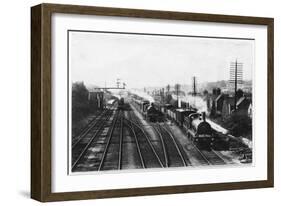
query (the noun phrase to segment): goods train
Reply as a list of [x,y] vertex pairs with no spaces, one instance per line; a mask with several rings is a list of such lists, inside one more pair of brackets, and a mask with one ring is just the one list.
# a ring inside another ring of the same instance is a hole
[[180,108],[176,108],[172,105],[168,104],[163,105],[155,103],[150,103],[149,101],[141,99],[133,99],[134,103],[137,108],[144,116],[148,121],[155,122],[164,121],[165,117],[176,123],[180,127],[186,132],[188,136],[192,141],[200,146],[208,148],[213,144],[214,138],[214,130],[211,126],[206,120],[206,116],[205,113],[198,113],[196,109],[189,107],[184,109]]

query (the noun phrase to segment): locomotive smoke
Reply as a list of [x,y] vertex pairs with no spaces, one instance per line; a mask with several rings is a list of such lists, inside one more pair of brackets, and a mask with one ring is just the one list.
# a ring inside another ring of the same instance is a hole
[[138,96],[143,98],[143,99],[147,100],[151,103],[155,102],[154,98],[146,93],[142,91],[136,90],[130,90],[130,92]]
[[[189,103],[189,105],[198,109],[198,112],[206,112],[206,114],[208,110],[207,109],[207,104],[206,102],[202,97],[189,95],[186,95],[181,97],[181,101],[188,103]],[[174,95],[173,94],[173,99],[177,99],[178,98]]]

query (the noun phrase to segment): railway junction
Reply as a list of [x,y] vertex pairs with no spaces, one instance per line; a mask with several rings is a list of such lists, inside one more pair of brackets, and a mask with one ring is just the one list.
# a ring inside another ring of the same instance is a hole
[[214,166],[221,166],[237,164],[242,164],[239,160],[240,156],[235,151],[223,151],[212,149],[202,149],[194,142],[182,128],[173,121],[166,117],[163,121],[149,121],[142,113],[131,97],[127,97],[124,102],[125,107],[121,108],[117,101],[112,102],[107,107],[92,114],[77,134],[72,137],[71,150],[71,172],[100,171],[135,169],[162,168],[189,167]]

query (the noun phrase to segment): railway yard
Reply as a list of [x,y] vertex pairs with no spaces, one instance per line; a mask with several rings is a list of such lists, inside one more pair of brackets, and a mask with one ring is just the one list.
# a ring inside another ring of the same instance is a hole
[[133,98],[129,97],[125,99],[125,108],[121,108],[117,101],[98,112],[96,112],[88,117],[85,124],[77,135],[73,135],[71,143],[71,171],[75,172],[115,170],[134,169],[157,168],[192,167],[209,166],[219,166],[237,164],[242,164],[240,160],[241,156],[237,151],[230,150],[223,150],[213,149],[216,147],[211,147],[207,149],[199,147],[195,140],[191,138],[187,131],[181,127],[176,122],[165,116],[159,121],[150,121],[148,117],[142,113],[141,107],[135,102]]

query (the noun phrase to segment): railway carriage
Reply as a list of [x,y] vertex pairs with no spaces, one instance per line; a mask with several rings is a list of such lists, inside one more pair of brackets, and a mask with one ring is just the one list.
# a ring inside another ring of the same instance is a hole
[[167,116],[170,120],[172,115],[171,114],[171,109],[168,109],[167,112]]
[[183,127],[185,119],[186,116],[187,118],[190,114],[195,113],[197,112],[195,110],[187,109],[176,109],[176,118],[175,120],[177,124],[181,127]]
[[137,109],[143,114],[145,113],[148,105],[149,105],[149,101],[140,99],[134,99],[134,103]]
[[143,114],[144,116],[146,115],[146,111],[148,107],[150,104],[151,103],[147,100],[139,99],[134,99],[134,101],[133,101],[135,105],[139,112]]
[[115,105],[117,101],[117,98],[113,98],[107,101],[107,106],[110,106],[111,107]]
[[164,114],[166,114],[168,109],[172,109],[170,108],[174,107],[170,104],[165,104],[161,106],[161,112]]
[[176,121],[176,113],[174,108],[169,108],[171,109],[167,109],[167,114],[169,119],[175,121]]
[[146,100],[145,100],[141,102],[141,111],[145,116],[148,106],[149,108],[150,102]]

